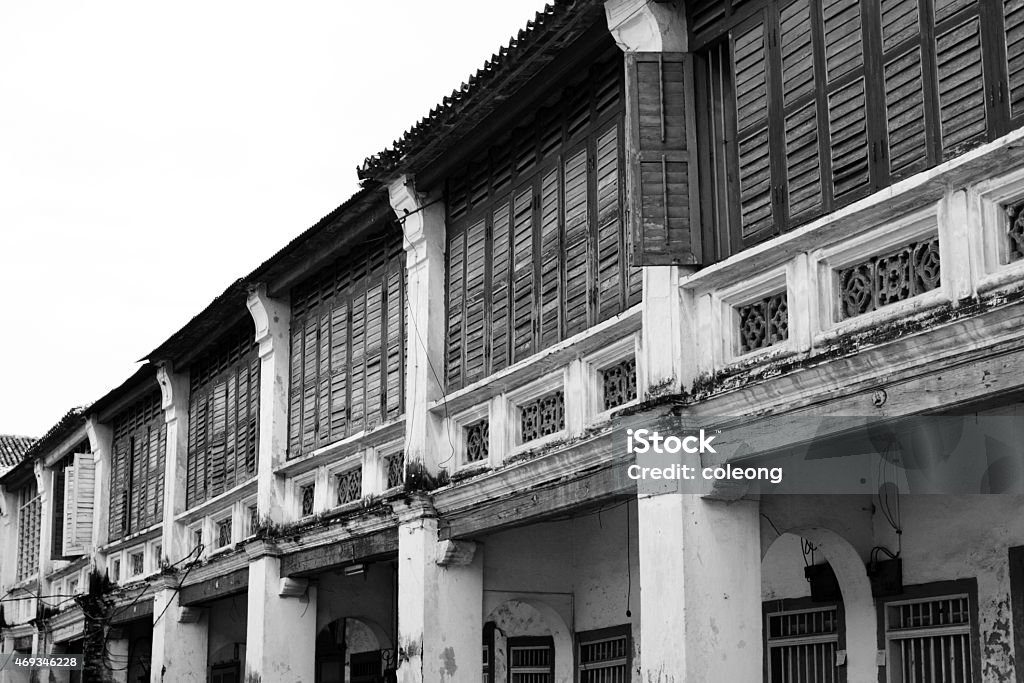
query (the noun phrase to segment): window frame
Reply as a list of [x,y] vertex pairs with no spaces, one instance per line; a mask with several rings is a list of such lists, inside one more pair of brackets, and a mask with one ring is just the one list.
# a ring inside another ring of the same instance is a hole
[[627,623],[619,625],[584,631],[576,632],[574,640],[575,670],[574,674],[576,683],[582,683],[584,669],[586,665],[583,661],[582,652],[583,646],[595,642],[622,637],[626,638],[626,654],[624,666],[624,682],[629,683],[631,679],[633,652],[632,624]]

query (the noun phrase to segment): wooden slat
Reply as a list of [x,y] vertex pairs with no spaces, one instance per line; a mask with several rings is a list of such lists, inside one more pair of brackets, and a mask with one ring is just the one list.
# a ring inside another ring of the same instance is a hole
[[984,76],[982,63],[980,19],[975,17],[936,36],[936,53],[938,76],[939,110],[943,156],[947,158],[958,155],[972,144],[983,139],[987,131]]

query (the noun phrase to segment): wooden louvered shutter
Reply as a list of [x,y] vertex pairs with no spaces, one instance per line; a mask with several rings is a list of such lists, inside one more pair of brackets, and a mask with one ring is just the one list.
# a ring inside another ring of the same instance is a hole
[[918,0],[880,0],[879,11],[882,59],[880,81],[885,112],[885,125],[882,132],[886,140],[885,152],[890,180],[897,180],[918,172],[937,162],[934,131],[937,125],[932,108],[925,105],[929,98],[926,76],[932,69],[932,56],[923,46],[923,17]]
[[464,308],[465,236],[465,230],[456,232],[449,238],[448,251],[448,284],[446,363],[447,385],[451,388],[460,388],[463,384],[463,353],[462,344],[465,309]]
[[981,19],[978,0],[935,0],[934,8],[935,26],[934,31],[939,119],[943,160],[954,157],[988,138],[990,113],[986,96],[986,88]]
[[512,270],[513,260],[510,227],[510,203],[502,203],[494,212],[492,224],[492,255],[490,337],[491,372],[508,367],[510,360]]
[[464,310],[463,349],[463,384],[468,384],[484,377],[487,372],[486,300],[487,286],[487,233],[485,220],[481,219],[475,222],[466,229],[465,238],[465,271],[463,303]]
[[564,294],[561,298],[565,308],[565,326],[564,335],[567,337],[586,330],[590,323],[591,291],[590,255],[591,251],[591,226],[588,147],[584,146],[566,156],[563,173],[564,189],[564,242],[562,250],[564,254]]
[[1007,90],[1005,97],[1008,109],[1008,115],[1015,125],[1019,125],[1024,117],[1024,0],[1001,0],[1003,16],[1003,40],[1005,47],[1005,67],[1007,71]]
[[288,458],[298,457],[302,451],[302,403],[303,379],[303,336],[304,328],[297,319],[291,330],[290,355],[288,442]]
[[330,428],[330,414],[331,410],[330,401],[330,379],[331,311],[326,308],[319,314],[318,346],[317,385],[316,447],[319,447],[330,443],[332,435]]
[[629,105],[627,113],[627,166],[632,244],[632,261],[634,265],[699,264],[701,251],[699,204],[697,189],[696,134],[693,97],[693,75],[691,55],[676,53],[626,53],[626,79]]
[[739,242],[745,246],[758,242],[775,232],[775,219],[773,215],[773,147],[770,143],[770,130],[768,79],[768,29],[763,11],[755,15],[733,33],[730,43],[734,75],[735,111],[737,138],[736,148],[739,191],[740,221]]
[[526,187],[518,192],[515,196],[513,207],[513,252],[514,256],[513,273],[512,315],[513,321],[512,362],[518,361],[532,354],[536,347],[535,334],[536,291],[535,284],[535,252],[533,228],[533,187]]
[[540,347],[543,348],[555,343],[561,338],[561,323],[560,316],[562,295],[561,278],[560,205],[560,157],[555,166],[542,175],[540,182],[540,254],[538,279],[540,287]]
[[365,410],[366,420],[364,428],[371,429],[380,423],[383,410],[383,386],[384,382],[383,363],[384,326],[385,322],[383,293],[384,287],[379,264],[375,264],[372,276],[372,283],[368,288],[366,296],[366,320],[365,385]]
[[597,235],[596,257],[597,265],[597,320],[603,321],[621,312],[625,306],[623,299],[624,261],[625,248],[622,231],[619,172],[619,148],[620,142],[619,127],[617,123],[597,137],[595,155],[595,179]]
[[365,424],[366,350],[367,321],[366,312],[366,280],[364,276],[358,280],[355,289],[357,293],[353,298],[351,304],[350,389],[350,429],[352,433],[362,430]]
[[869,145],[867,121],[867,97],[865,59],[861,2],[848,0],[822,0],[824,39],[824,65],[827,102],[828,133],[830,156],[829,174],[831,195],[837,204],[843,204],[867,194],[872,188],[869,164]]
[[348,434],[348,382],[349,308],[347,301],[334,306],[331,312],[331,343],[330,347],[331,393],[330,430],[332,435],[341,438]]
[[385,420],[395,419],[402,413],[404,376],[405,367],[404,360],[404,315],[405,299],[403,287],[405,266],[401,258],[392,258],[387,265],[387,280],[386,355]]
[[317,412],[316,411],[317,385],[318,319],[315,314],[311,314],[304,327],[302,343],[302,397],[301,439],[300,444],[302,452],[311,451],[315,446]]
[[787,212],[790,222],[799,221],[819,214],[823,209],[824,198],[822,184],[820,141],[822,137],[819,124],[821,119],[820,100],[816,86],[810,0],[796,0],[780,9],[779,24],[779,47],[781,67],[781,102],[783,110],[782,120],[785,133],[785,173],[787,192]]
[[92,454],[75,454],[72,466],[65,469],[63,532],[63,546],[62,551],[64,556],[75,556],[84,554],[92,544],[92,530],[95,482],[95,469]]

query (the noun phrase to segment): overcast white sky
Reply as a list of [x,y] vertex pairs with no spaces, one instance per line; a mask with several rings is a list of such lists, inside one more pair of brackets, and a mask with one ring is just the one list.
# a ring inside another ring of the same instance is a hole
[[272,3],[263,1],[93,2],[0,2],[0,414],[0,432],[40,436],[71,407],[92,402],[129,376],[138,360],[188,320],[222,290],[357,191],[356,164],[390,144],[530,20],[544,0],[478,0]]

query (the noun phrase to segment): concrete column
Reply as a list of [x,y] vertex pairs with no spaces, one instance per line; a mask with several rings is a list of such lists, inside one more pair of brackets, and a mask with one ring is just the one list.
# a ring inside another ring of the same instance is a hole
[[403,226],[407,259],[407,296],[409,304],[409,342],[406,363],[406,420],[405,449],[406,467],[421,465],[431,474],[437,474],[440,461],[439,445],[445,442],[441,418],[427,410],[427,405],[443,396],[444,351],[445,335],[445,256],[446,242],[444,205],[436,198],[427,197],[416,192],[412,179],[403,176],[389,185],[389,195],[392,207]]
[[646,681],[673,679],[688,681],[761,681],[762,672],[761,580],[758,502],[745,500],[729,503],[707,500],[696,495],[669,493],[638,498],[638,514],[641,599],[640,658],[641,678]]
[[[175,517],[186,509],[188,427],[189,415],[189,377],[187,373],[175,373],[167,363],[157,369],[157,380],[160,387],[166,428],[165,475],[163,507],[162,543],[164,555],[173,563],[180,561],[195,550],[190,546],[184,526],[174,522]],[[197,554],[191,559],[199,559]]]
[[152,662],[151,683],[202,683],[206,681],[208,652],[208,616],[205,611],[183,608],[179,603],[179,594],[175,577],[163,577],[154,592],[154,619],[152,647]]
[[47,591],[47,582],[45,578],[51,570],[53,560],[51,560],[53,527],[53,491],[54,479],[52,469],[45,468],[41,460],[34,463],[34,473],[40,498],[40,510],[41,518],[39,540],[38,573],[40,591]]
[[93,531],[92,536],[94,545],[91,550],[94,565],[101,574],[107,571],[106,555],[95,550],[107,544],[109,531],[110,479],[113,436],[112,428],[108,425],[99,423],[94,416],[88,418],[85,425],[95,468],[95,481],[93,515]]
[[254,321],[260,360],[260,385],[259,432],[257,462],[257,506],[260,517],[280,524],[284,518],[284,481],[274,473],[275,468],[286,460],[288,439],[288,403],[290,340],[290,307],[288,301],[269,298],[264,285],[260,285],[249,292],[247,304]]
[[111,669],[111,683],[129,683],[128,674],[128,668],[130,656],[130,642],[120,630],[112,629],[108,633],[106,643],[107,656]]
[[[652,396],[677,392],[691,385],[694,373],[694,363],[684,363],[684,357],[694,356],[693,348],[684,348],[683,305],[679,287],[680,277],[694,270],[689,267],[665,266],[648,266],[643,269],[642,362],[637,365],[645,375],[643,385]],[[622,52],[683,52],[688,49],[685,16],[681,1],[669,3],[646,0],[605,0],[605,11],[608,28]],[[627,101],[627,117],[632,109]],[[627,100],[634,95],[627,91]]]
[[245,681],[260,682],[287,681],[291,683],[313,683],[315,672],[315,654],[317,607],[317,587],[308,585],[301,596],[293,597],[282,596],[282,577],[280,571],[280,559],[270,545],[259,543],[250,552],[245,668]]
[[416,498],[399,510],[398,673],[398,683],[478,683],[482,666],[481,648],[483,635],[483,560],[481,547],[467,542],[438,542],[438,522],[426,498]]

